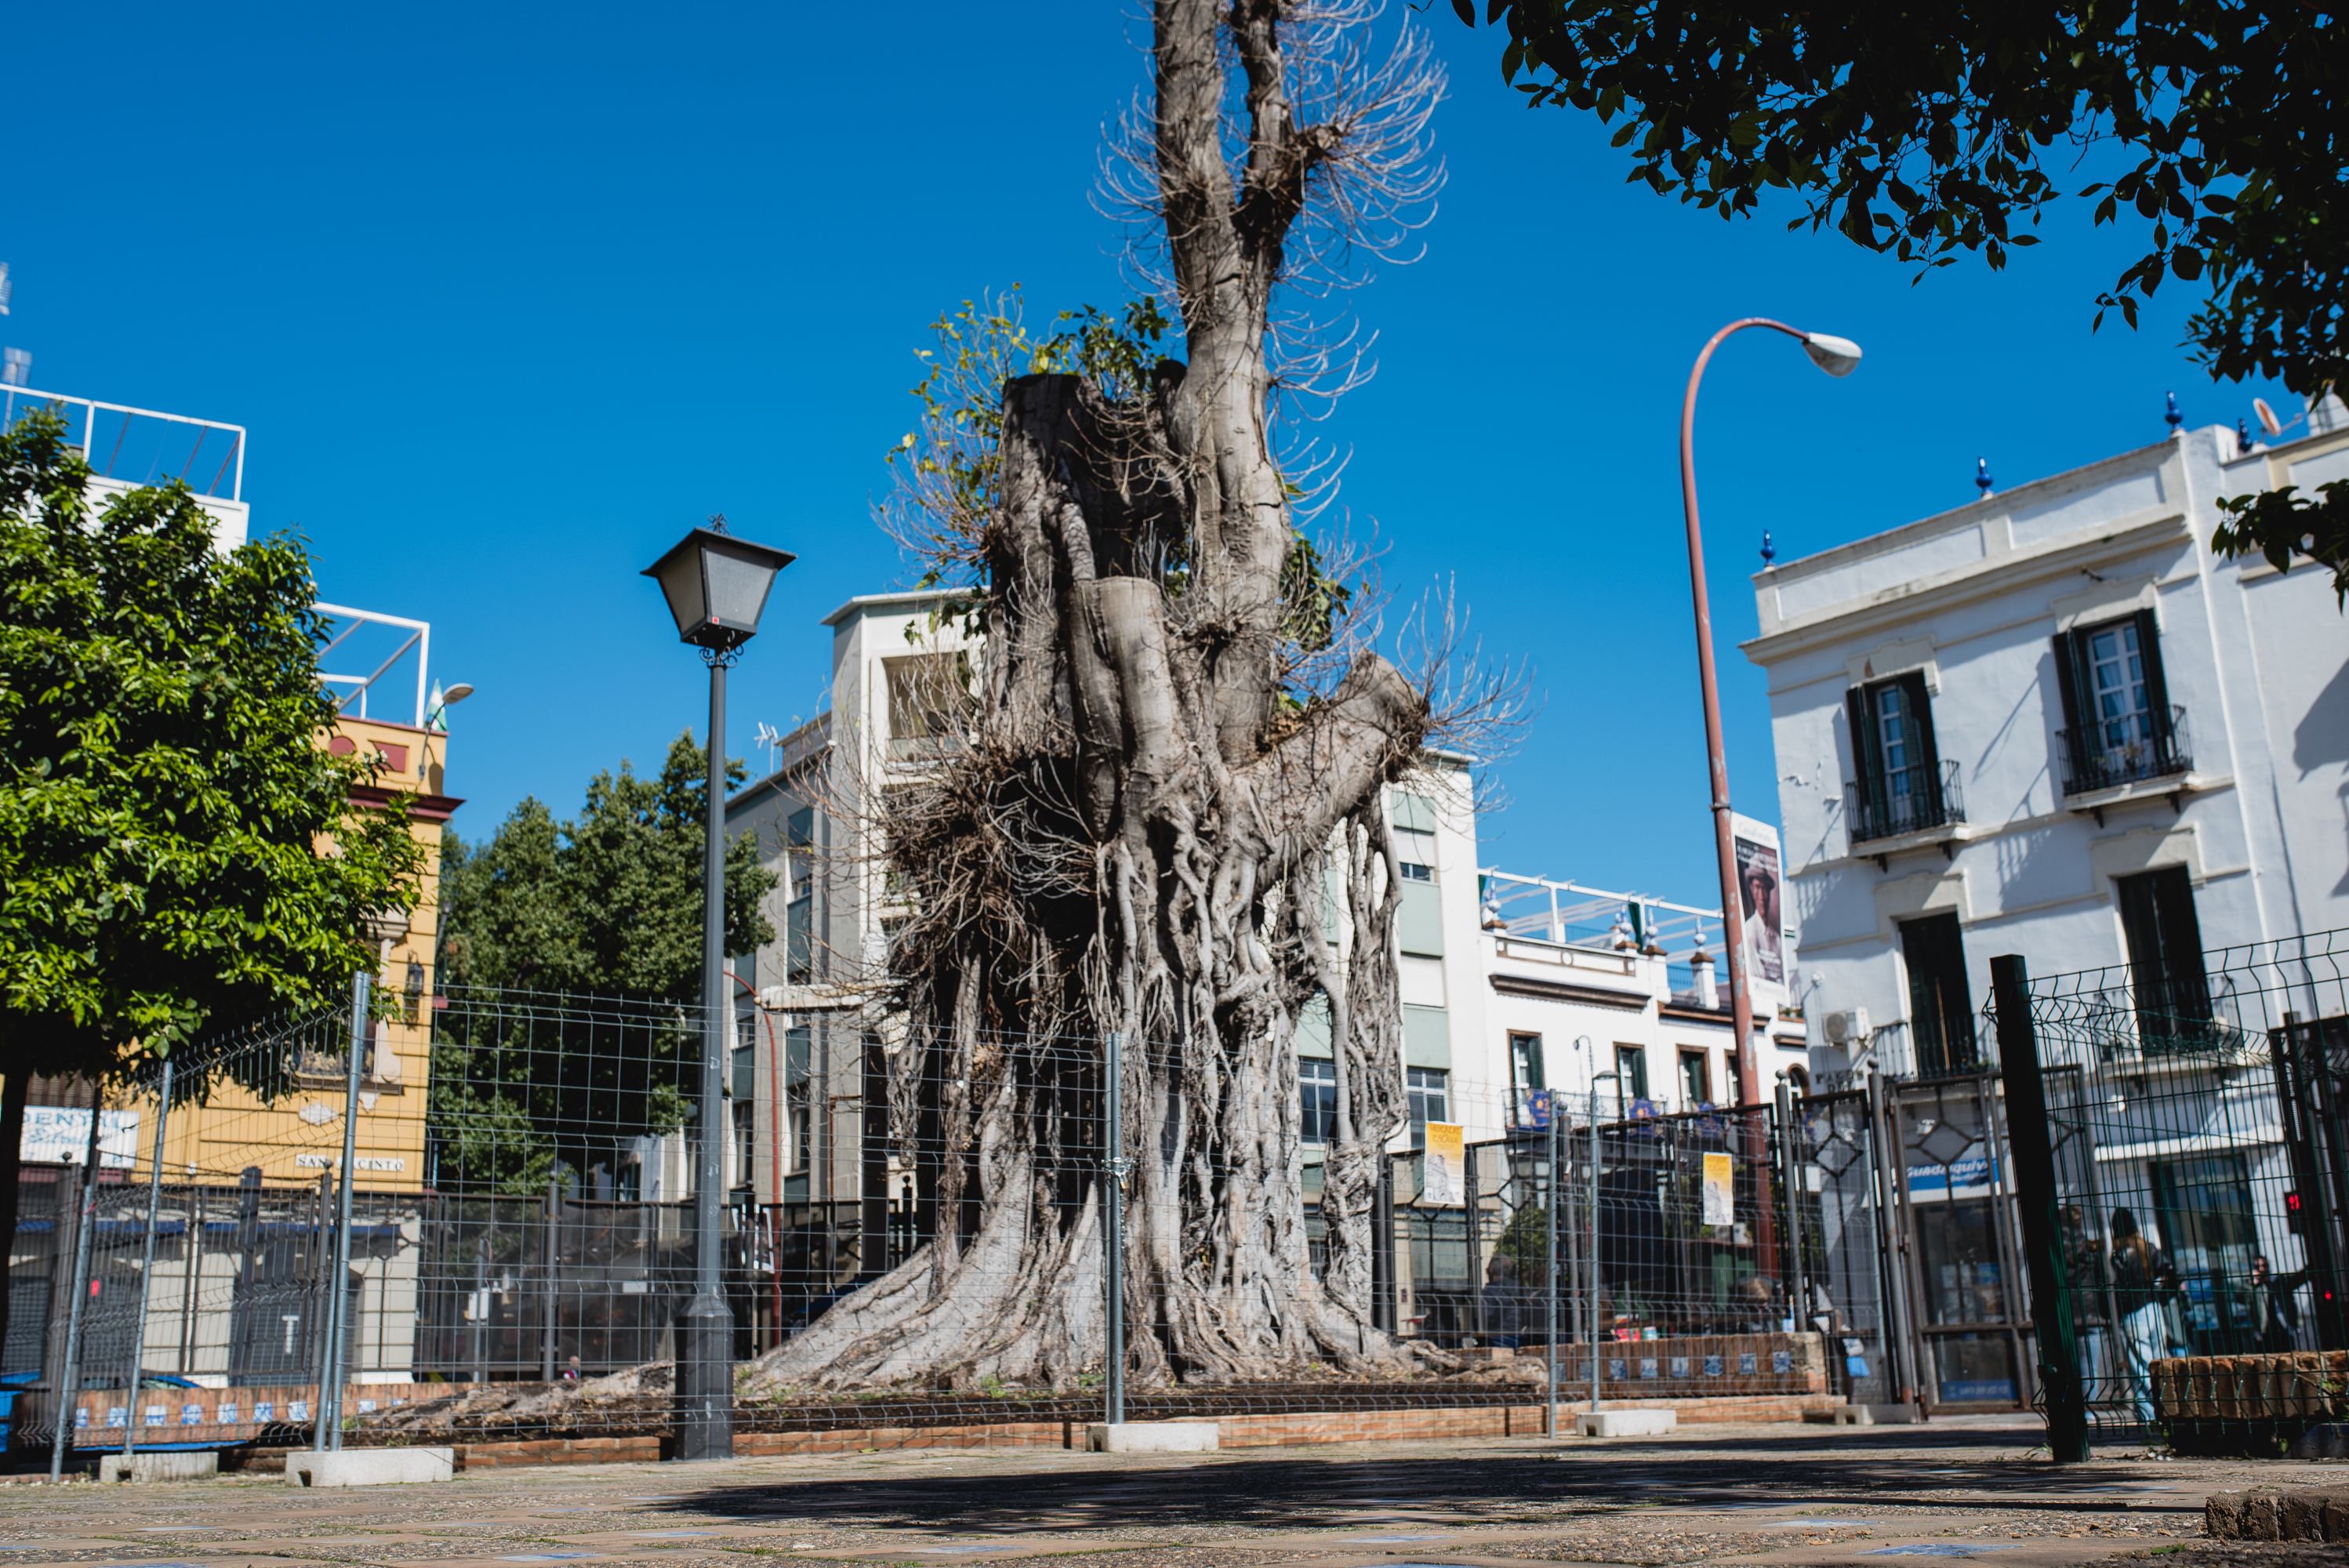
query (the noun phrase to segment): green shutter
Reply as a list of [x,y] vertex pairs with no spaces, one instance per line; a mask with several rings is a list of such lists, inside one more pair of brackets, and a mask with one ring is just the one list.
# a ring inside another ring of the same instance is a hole
[[1417,955],[1441,957],[1444,954],[1441,892],[1437,886],[1421,882],[1403,882],[1396,919],[1399,944],[1402,952]]
[[1295,1037],[1298,1053],[1302,1057],[1326,1058],[1333,1057],[1330,1020],[1326,998],[1317,995],[1309,1000],[1297,1020]]
[[1424,797],[1398,791],[1392,798],[1392,818],[1393,827],[1398,830],[1433,833],[1437,830],[1436,813],[1433,803]]
[[1406,1066],[1449,1070],[1451,1064],[1448,1015],[1444,1008],[1406,1005],[1402,1009],[1404,1055]]

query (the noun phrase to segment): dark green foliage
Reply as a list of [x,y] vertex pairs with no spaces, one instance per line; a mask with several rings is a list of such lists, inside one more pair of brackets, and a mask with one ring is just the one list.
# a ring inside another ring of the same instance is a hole
[[2292,484],[2217,502],[2227,518],[2213,533],[2212,548],[2229,555],[2261,555],[2280,572],[2288,570],[2298,554],[2332,572],[2338,603],[2349,608],[2349,480],[2335,480],[2318,486],[2313,496],[2301,496]]
[[[444,841],[440,973],[450,1004],[437,1014],[430,1108],[436,1183],[443,1189],[539,1193],[560,1166],[584,1172],[631,1138],[675,1130],[689,1115],[698,1039],[706,752],[680,735],[656,778],[640,778],[628,767],[595,776],[577,818],[559,824],[542,802],[526,799],[481,849],[469,851],[452,832]],[[748,835],[730,843],[727,870],[727,951],[745,953],[773,937],[758,904],[775,882]]]
[[[1573,106],[1620,124],[1614,144],[1630,150],[1634,180],[1726,216],[1751,213],[1769,189],[1791,192],[1806,209],[1789,227],[1831,225],[1857,243],[1930,268],[1972,251],[1996,269],[2021,245],[2084,152],[2120,172],[2073,193],[2095,201],[2094,222],[2143,223],[2149,247],[2095,303],[2131,322],[2168,275],[2211,291],[2189,327],[2196,352],[2222,379],[2267,375],[2307,394],[2349,381],[2341,312],[2349,292],[2349,208],[2339,90],[2349,69],[2349,43],[2338,8],[2195,0],[2157,7],[2075,0],[2041,6],[1957,5],[1778,12],[1728,5],[1598,4],[1588,0],[1487,0],[1484,17],[1506,31],[1501,70],[1533,105]],[[1453,0],[1462,20],[1475,25],[1475,0]]]
[[193,1034],[340,995],[353,973],[377,962],[367,916],[411,905],[421,857],[402,808],[355,811],[351,791],[372,778],[369,765],[319,745],[336,711],[316,678],[323,629],[305,551],[285,538],[215,552],[211,520],[184,484],[135,490],[93,518],[86,499],[90,473],[57,416],[41,411],[0,436],[0,1059],[8,1072],[103,1074],[134,1045],[160,1055]]
[[[316,678],[323,629],[305,551],[285,538],[216,552],[211,520],[184,483],[131,491],[92,516],[89,469],[57,413],[41,409],[0,433],[0,1338],[16,1213],[20,1128],[30,1078],[46,1073],[106,1078],[187,1044],[194,1034],[325,1001],[378,962],[367,917],[411,906],[422,858],[401,804],[358,811],[352,790],[373,778],[370,766],[320,744],[336,712]],[[188,1074],[181,1092],[201,1097],[205,1078]]]

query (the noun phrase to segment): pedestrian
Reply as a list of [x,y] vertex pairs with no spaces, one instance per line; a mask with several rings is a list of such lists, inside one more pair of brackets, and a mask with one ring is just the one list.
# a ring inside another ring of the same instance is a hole
[[575,1354],[569,1357],[563,1377],[563,1380],[574,1383],[580,1380],[580,1357]]
[[2300,1314],[2294,1297],[2309,1277],[2305,1270],[2280,1276],[2272,1275],[2268,1259],[2263,1255],[2253,1256],[2247,1293],[2256,1349],[2266,1354],[2293,1351]]
[[2156,1413],[2152,1398],[2151,1369],[2154,1362],[2170,1355],[2168,1305],[2178,1289],[2175,1270],[2167,1255],[2142,1234],[2129,1208],[2115,1209],[2109,1224],[2112,1240],[2112,1282],[2132,1401],[2139,1419],[2150,1424]]

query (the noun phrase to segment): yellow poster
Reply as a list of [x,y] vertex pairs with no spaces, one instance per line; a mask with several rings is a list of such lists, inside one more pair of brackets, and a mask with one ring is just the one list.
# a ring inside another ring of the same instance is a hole
[[1731,1155],[1725,1152],[1707,1152],[1702,1155],[1702,1175],[1701,1220],[1703,1224],[1727,1226],[1733,1223],[1733,1168]]
[[1465,1206],[1464,1132],[1461,1124],[1426,1122],[1421,1202],[1436,1206]]

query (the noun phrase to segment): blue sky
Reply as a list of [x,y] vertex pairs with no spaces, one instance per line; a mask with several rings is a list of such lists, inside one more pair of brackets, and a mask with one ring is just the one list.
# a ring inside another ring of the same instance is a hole
[[[432,621],[437,674],[477,685],[451,738],[460,830],[476,839],[527,793],[570,810],[595,769],[651,760],[702,710],[702,674],[637,571],[707,512],[798,554],[736,676],[730,749],[817,709],[826,674],[823,615],[849,594],[904,585],[913,571],[869,523],[931,318],[966,295],[1017,282],[1036,310],[1122,299],[1113,231],[1089,205],[1100,126],[1142,78],[1132,24],[1120,5],[171,7],[18,7],[7,26],[19,169],[47,159],[0,210],[0,252],[17,281],[5,341],[33,351],[36,387],[246,424],[254,525],[309,539],[326,597]],[[1765,527],[1786,560],[1970,500],[1977,453],[2006,487],[2160,438],[2164,393],[2175,388],[2191,423],[2232,422],[2266,387],[2214,387],[2178,346],[2190,291],[2164,292],[2139,331],[2089,332],[2093,294],[2137,253],[2066,209],[2003,275],[1962,264],[1924,281],[1836,237],[1785,233],[1786,211],[1733,225],[1632,188],[1595,120],[1520,108],[1496,73],[1497,36],[1462,29],[1440,5],[1426,16],[1454,79],[1435,130],[1451,175],[1420,263],[1386,269],[1355,301],[1379,338],[1380,377],[1340,407],[1327,432],[1353,449],[1345,504],[1389,546],[1381,573],[1398,601],[1453,583],[1487,650],[1528,663],[1539,708],[1495,776],[1508,803],[1481,827],[1488,862],[1696,903],[1714,885],[1676,480],[1677,402],[1692,356],[1723,321],[1764,313],[1862,342],[1863,369],[1831,382],[1784,339],[1748,333],[1715,357],[1699,416],[1700,469],[1737,803],[1776,816],[1763,683],[1733,645],[1755,624],[1749,575]]]

